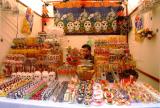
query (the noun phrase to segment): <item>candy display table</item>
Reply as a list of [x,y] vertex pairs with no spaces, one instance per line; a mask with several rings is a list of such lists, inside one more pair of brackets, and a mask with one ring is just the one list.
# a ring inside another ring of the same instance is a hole
[[144,104],[140,103],[132,104],[128,106],[122,105],[124,106],[110,105],[105,104],[101,106],[95,106],[91,105],[87,106],[82,104],[71,104],[63,102],[63,103],[56,102],[50,101],[40,101],[32,100],[16,99],[9,99],[4,97],[0,97],[0,107],[3,108],[84,108],[88,107],[95,108],[100,108],[115,107],[113,108],[120,107],[126,108],[129,107],[135,108],[150,107],[156,107],[158,108],[160,105],[160,103],[154,103]]

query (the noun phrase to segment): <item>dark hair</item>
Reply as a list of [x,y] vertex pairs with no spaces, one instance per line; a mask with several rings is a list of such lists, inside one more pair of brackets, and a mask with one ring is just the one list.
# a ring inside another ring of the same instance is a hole
[[90,52],[91,50],[91,46],[87,44],[85,44],[81,47],[83,48],[87,48]]

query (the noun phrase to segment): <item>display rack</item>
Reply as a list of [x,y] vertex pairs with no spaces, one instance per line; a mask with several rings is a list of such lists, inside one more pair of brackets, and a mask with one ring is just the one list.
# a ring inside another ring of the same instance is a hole
[[96,40],[95,43],[95,51],[94,49],[95,55],[95,63],[97,71],[100,71],[99,74],[101,73],[101,76],[105,74],[106,76],[106,74],[111,72],[112,75],[115,79],[117,82],[119,79],[119,78],[116,73],[122,73],[124,70],[129,69],[134,67],[133,65],[135,64],[129,52],[128,44],[126,42],[126,37],[120,36],[122,37],[113,37],[100,40]]
[[59,43],[53,39],[46,38],[48,37],[46,35],[45,37],[39,36],[41,37],[36,37],[20,38],[16,38],[13,40],[13,44],[11,47],[11,48],[4,61],[3,70],[6,77],[11,76],[12,73],[23,72],[27,73],[25,72],[33,73],[37,70],[42,72],[43,71],[47,70],[48,71],[55,71],[57,66],[61,65],[63,62],[63,55],[61,47]]

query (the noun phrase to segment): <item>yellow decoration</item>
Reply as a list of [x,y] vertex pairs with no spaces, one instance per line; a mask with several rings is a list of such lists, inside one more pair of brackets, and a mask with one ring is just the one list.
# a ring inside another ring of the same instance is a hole
[[24,18],[22,27],[21,32],[21,33],[30,34],[31,33],[30,28],[29,22],[25,19],[27,18]]

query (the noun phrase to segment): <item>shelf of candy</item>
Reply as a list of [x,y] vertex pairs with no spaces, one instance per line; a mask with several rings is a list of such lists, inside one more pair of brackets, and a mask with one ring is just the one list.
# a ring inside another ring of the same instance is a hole
[[133,68],[135,64],[135,63],[132,58],[129,52],[128,44],[126,42],[126,37],[124,36],[118,36],[116,37],[109,37],[105,39],[100,39],[95,41],[95,51],[94,49],[95,55],[95,68],[97,72],[99,77],[103,77],[101,76],[110,72],[115,72],[120,73],[129,68]]
[[63,66],[58,67],[56,71],[58,78],[59,79],[61,79],[64,80],[62,79],[67,80],[69,78],[70,81],[70,77],[71,78],[76,75],[76,67],[71,65],[67,63],[65,64],[61,65]]
[[55,69],[62,64],[63,61],[62,54],[63,56],[62,51],[60,44],[56,41],[48,41],[47,36],[46,38],[38,37],[30,37],[26,38],[17,38],[13,40],[13,45],[12,45],[8,55],[7,55],[5,60],[4,61],[4,65],[3,69],[5,74],[5,76],[11,76],[12,73],[17,72],[28,72],[32,73],[36,71],[34,70],[40,70],[41,72],[48,69],[49,70],[53,70]]
[[20,87],[21,87],[30,82],[32,80],[18,78],[16,77],[17,78],[12,78],[12,79],[2,84],[0,90],[0,96],[6,96],[11,92],[12,92]]
[[47,83],[46,82],[42,80],[43,81],[40,81],[37,83],[32,87],[30,87],[27,91],[26,89],[26,94],[24,95],[24,99],[36,99],[40,97],[36,95],[38,92],[47,86]]
[[151,97],[154,97],[155,100],[152,102],[156,102],[156,101],[160,102],[160,92],[159,92],[156,90],[150,85],[146,83],[138,82],[134,84],[139,87],[140,87],[144,90],[149,94],[153,96]]
[[[143,85],[146,90],[146,87],[149,92],[150,90],[150,92],[160,96],[160,92],[157,92],[159,91],[155,89],[150,85],[146,83],[141,84]],[[160,97],[159,98],[160,100]]]
[[152,92],[147,92],[149,91],[142,86],[137,85],[137,83],[127,86],[123,87],[123,91],[124,89],[129,96],[131,98],[129,99],[131,103],[155,103],[160,102],[160,97],[159,99],[160,94],[159,96],[158,94],[156,98],[155,94],[154,96]]
[[64,100],[64,95],[66,91],[68,86],[68,82],[66,81],[64,81],[60,83],[59,84],[53,93],[53,95],[52,100],[56,102],[63,102]]
[[81,59],[80,55],[80,51],[78,49],[69,47],[67,49],[67,55],[66,59],[68,63],[69,64],[73,66],[76,66],[80,64],[80,57]]
[[103,87],[104,95],[104,99],[107,104],[125,105],[128,105],[136,103],[155,103],[160,101],[158,98],[159,97],[156,97],[150,93],[145,90],[147,89],[145,89],[141,86],[137,86],[137,84],[136,83],[128,84],[126,86],[126,82],[122,82],[120,83],[113,83]]
[[10,98],[16,99],[23,98],[25,96],[26,92],[29,88],[34,86],[34,85],[38,83],[38,81],[32,81],[27,84],[21,87],[16,90],[9,93],[7,97]]
[[76,78],[71,78],[71,80],[69,81],[67,89],[64,95],[64,102],[73,103],[75,102],[76,96],[77,86],[78,82]]
[[76,99],[79,104],[83,104],[82,103],[86,105],[90,105],[92,101],[92,99],[93,89],[92,91],[93,82],[90,80],[86,81],[80,81],[79,86],[77,92]]
[[58,80],[55,80],[51,81],[51,82],[48,86],[48,88],[44,91],[43,91],[41,99],[44,100],[50,100],[51,96],[52,96],[54,91],[57,87],[59,83]]
[[133,78],[131,77],[127,80],[126,81],[121,79],[120,82],[109,83],[109,81],[105,80],[96,81],[92,80],[83,81],[76,78],[71,78],[70,82],[64,81],[59,81],[54,79],[50,80],[50,83],[46,83],[47,80],[44,80],[43,77],[39,78],[39,76],[34,76],[35,81],[30,78],[21,78],[13,77],[5,80],[0,86],[0,96],[3,96],[14,99],[19,99],[24,98],[22,99],[43,100],[51,100],[55,102],[61,102],[74,103],[89,105],[102,106],[106,104],[121,105],[131,105],[137,103],[156,103],[160,102],[160,93],[154,90],[150,85],[139,82],[135,82]]
[[99,105],[97,106],[104,104],[103,96],[103,92],[102,87],[100,83],[95,82],[93,85],[93,105]]

